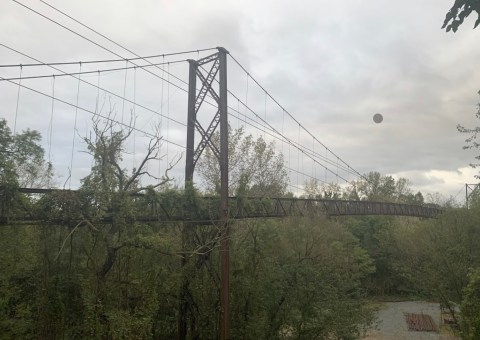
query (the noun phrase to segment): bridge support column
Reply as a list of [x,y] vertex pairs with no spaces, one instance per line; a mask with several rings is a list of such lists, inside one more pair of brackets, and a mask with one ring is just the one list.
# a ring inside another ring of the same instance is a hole
[[226,340],[230,339],[230,305],[229,301],[230,281],[229,233],[228,218],[228,137],[227,86],[227,52],[224,48],[219,48],[219,72],[220,84],[219,88],[220,96],[219,108],[220,114],[220,160],[221,182],[221,195],[220,212],[222,227],[220,251],[221,255],[221,321],[221,339]]
[[[230,272],[229,249],[228,204],[228,140],[227,65],[227,58],[228,50],[218,46],[218,52],[214,54],[198,60],[190,60],[188,104],[187,141],[185,176],[185,185],[193,181],[193,177],[195,166],[204,150],[208,146],[219,161],[221,178],[219,215],[221,222],[220,250],[221,262],[221,284],[220,301],[221,305],[220,326],[220,340],[230,340],[230,306],[229,302]],[[209,126],[205,129],[197,119],[197,115],[207,93],[217,102],[217,109]],[[213,133],[220,124],[220,146],[215,145],[212,140]],[[195,148],[195,130],[201,135],[201,142]],[[218,93],[214,90],[213,83],[218,73]],[[200,90],[197,94],[196,86],[197,76],[202,84]],[[203,66],[208,64],[212,66],[206,75],[202,71],[206,71]]]

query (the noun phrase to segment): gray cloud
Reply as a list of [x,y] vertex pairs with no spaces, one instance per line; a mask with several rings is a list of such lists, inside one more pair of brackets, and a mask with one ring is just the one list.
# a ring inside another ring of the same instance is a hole
[[[475,153],[461,150],[465,137],[456,132],[456,125],[474,126],[477,122],[474,115],[480,87],[480,71],[476,65],[480,59],[479,30],[471,31],[467,26],[454,35],[439,30],[446,12],[451,4],[450,0],[387,2],[378,0],[337,2],[308,0],[300,2],[280,1],[162,1],[87,1],[67,3],[51,0],[52,4],[140,54],[152,54],[208,47],[224,46],[256,77],[275,98],[320,140],[361,172],[378,171],[388,174],[410,175],[413,185],[428,191],[453,191],[460,180],[471,181],[472,172],[449,176],[468,165]],[[2,5],[0,13],[0,42],[46,61],[78,60],[112,58],[111,54],[77,37],[10,1]],[[313,140],[305,133],[298,134],[298,129],[268,98],[265,111],[265,94],[240,72],[233,61],[229,61],[229,87],[277,129],[308,145]],[[186,98],[182,91],[169,88],[170,101],[159,86],[158,79],[138,73],[137,81],[142,90],[136,94],[139,102],[148,107],[169,115],[185,123]],[[22,90],[19,126],[36,128],[46,135],[51,107],[48,98],[40,98]],[[38,2],[25,0],[26,3],[122,55],[127,53],[76,24],[71,23]],[[15,110],[16,87],[0,81],[0,114],[11,121]],[[58,105],[55,113],[59,117],[54,124],[65,133],[72,130],[72,109]],[[59,80],[56,88],[59,96],[75,102],[76,80]],[[164,133],[167,121],[148,111],[137,108],[139,126],[148,127],[161,120]],[[123,73],[101,77],[102,85],[123,94]],[[69,134],[54,136],[59,146],[55,156],[58,161],[68,159]],[[81,105],[95,110],[95,90],[82,83]],[[26,63],[27,59],[0,47],[0,63]],[[167,135],[178,143],[184,143],[181,127],[177,126]],[[171,71],[186,80],[187,68],[171,66]],[[126,94],[133,99],[133,75],[131,71]],[[384,114],[383,124],[373,124],[372,117],[377,112]],[[51,81],[34,84],[45,92],[51,91]],[[82,113],[82,133],[88,130],[88,114]],[[19,70],[0,70],[0,76],[16,76]],[[235,100],[230,100],[230,105],[245,111]],[[98,80],[93,76],[85,79],[94,83]],[[237,121],[232,121],[232,127],[242,125]],[[116,100],[116,110],[123,104]],[[441,171],[433,176],[431,171]]]

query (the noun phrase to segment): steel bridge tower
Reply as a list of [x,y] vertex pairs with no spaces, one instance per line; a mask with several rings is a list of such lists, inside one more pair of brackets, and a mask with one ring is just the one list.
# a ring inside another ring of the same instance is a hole
[[[220,190],[220,200],[219,215],[221,223],[220,243],[221,265],[221,278],[220,301],[221,310],[220,321],[220,340],[230,340],[230,316],[229,293],[230,279],[229,274],[230,270],[229,249],[228,206],[228,136],[227,97],[227,57],[228,51],[222,47],[218,47],[218,52],[198,60],[189,60],[188,114],[187,129],[187,141],[185,175],[185,185],[192,181],[195,167],[203,151],[208,146],[219,161],[221,177]],[[212,120],[207,128],[203,128],[196,116],[208,93],[213,98],[216,104]],[[218,126],[220,135],[220,149],[212,142],[212,137]],[[195,130],[199,133],[201,137],[200,142],[195,146]],[[217,80],[219,84],[218,94],[212,85]],[[201,85],[200,89],[197,94],[197,77]]]

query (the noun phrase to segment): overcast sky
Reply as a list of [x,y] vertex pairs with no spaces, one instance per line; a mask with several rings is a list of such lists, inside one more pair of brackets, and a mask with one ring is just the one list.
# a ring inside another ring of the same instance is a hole
[[[241,1],[77,0],[47,0],[54,6],[142,56],[223,46],[300,122],[319,140],[362,174],[371,171],[410,179],[414,190],[456,196],[461,201],[464,183],[473,183],[476,170],[468,167],[477,153],[463,150],[465,136],[457,132],[456,125],[472,126],[479,125],[475,115],[480,89],[480,29],[472,30],[474,19],[468,19],[456,34],[447,33],[440,28],[453,0],[394,1],[380,0],[314,1],[254,0]],[[0,43],[45,62],[109,59],[115,56],[12,1],[3,0],[0,5]],[[76,110],[57,102],[52,108],[51,99],[22,88],[17,111],[17,86],[4,81],[0,83],[0,117],[6,117],[13,131],[13,121],[17,115],[17,131],[28,127],[37,129],[47,138],[52,131],[52,144],[45,138],[44,144],[62,177],[61,184],[66,180],[72,146],[72,120]],[[186,122],[186,94],[171,85],[149,79],[139,71],[130,71],[125,79],[125,72],[113,72],[101,77],[89,75],[82,78],[96,84],[109,85],[109,89],[156,111]],[[311,144],[320,153],[320,146],[290,120],[268,98],[266,106],[261,92],[229,59],[229,86],[241,99],[249,102],[279,130],[290,131],[303,144]],[[132,55],[64,17],[39,1],[17,0],[126,58]],[[25,80],[24,84],[57,96],[71,103],[76,103],[77,80],[57,80],[53,88],[51,79]],[[81,83],[79,104],[94,111],[98,97],[108,106],[111,97]],[[170,140],[185,146],[185,132],[182,125],[163,118],[161,132]],[[77,140],[74,161],[73,186],[78,185],[81,175],[87,173],[90,165]],[[32,61],[0,45],[0,64],[18,64]],[[153,123],[151,111],[136,108],[137,125],[145,129]],[[187,81],[188,64],[170,64],[169,72]],[[78,112],[78,136],[88,132],[86,112]],[[22,75],[59,73],[47,68],[33,70],[24,68]],[[0,77],[19,76],[19,68],[0,69]],[[286,161],[311,169],[311,175],[318,172],[305,160],[291,160]],[[132,110],[128,103],[120,101],[115,104],[116,112]],[[377,112],[383,115],[383,123],[375,124],[371,118]],[[79,65],[60,68],[68,72],[78,72]],[[202,57],[203,52],[168,60]],[[130,151],[140,153],[142,143],[138,142]],[[113,67],[113,65],[96,65],[82,70]],[[229,99],[229,104],[245,112],[240,105]],[[232,127],[240,126],[241,122],[231,118]],[[50,118],[53,112],[55,119],[50,131]],[[175,156],[170,145],[169,162]],[[178,180],[182,181],[182,171],[178,170]]]

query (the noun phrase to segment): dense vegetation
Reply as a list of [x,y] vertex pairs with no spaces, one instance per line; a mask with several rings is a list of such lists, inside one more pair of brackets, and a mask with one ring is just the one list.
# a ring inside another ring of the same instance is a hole
[[[130,133],[110,122],[94,121],[93,138],[84,140],[93,159],[93,166],[78,192],[59,191],[39,196],[20,194],[16,189],[22,185],[45,185],[51,177],[51,167],[45,162],[39,133],[28,130],[13,137],[4,120],[0,124],[0,188],[2,225],[0,231],[0,338],[65,339],[215,339],[218,333],[219,315],[219,233],[216,225],[198,225],[194,222],[141,222],[136,219],[137,212],[153,201],[175,205],[187,212],[202,205],[198,197],[203,193],[190,184],[181,189],[170,186],[168,171],[151,186],[142,187],[142,177],[149,176],[146,163],[159,157],[155,151],[162,138],[154,138],[147,149],[145,159],[137,169],[127,170],[122,165],[123,144]],[[480,216],[477,204],[471,210],[451,209],[437,220],[391,217],[329,218],[320,215],[280,220],[253,220],[231,221],[231,279],[232,335],[234,339],[357,339],[374,321],[373,297],[398,296],[436,299],[456,313],[460,305],[463,316],[460,321],[465,338],[475,339],[479,331],[478,299],[480,288]],[[240,197],[288,195],[282,157],[260,138],[256,140],[240,131],[231,131],[232,192]],[[422,193],[412,193],[407,180],[371,173],[344,190],[335,184],[324,188],[314,181],[305,184],[308,197],[368,199],[424,204]],[[205,190],[214,196],[217,191],[218,181],[215,161],[207,151],[199,165]],[[40,220],[34,225],[14,224],[15,216],[36,215]],[[146,193],[141,198],[131,193]]]

